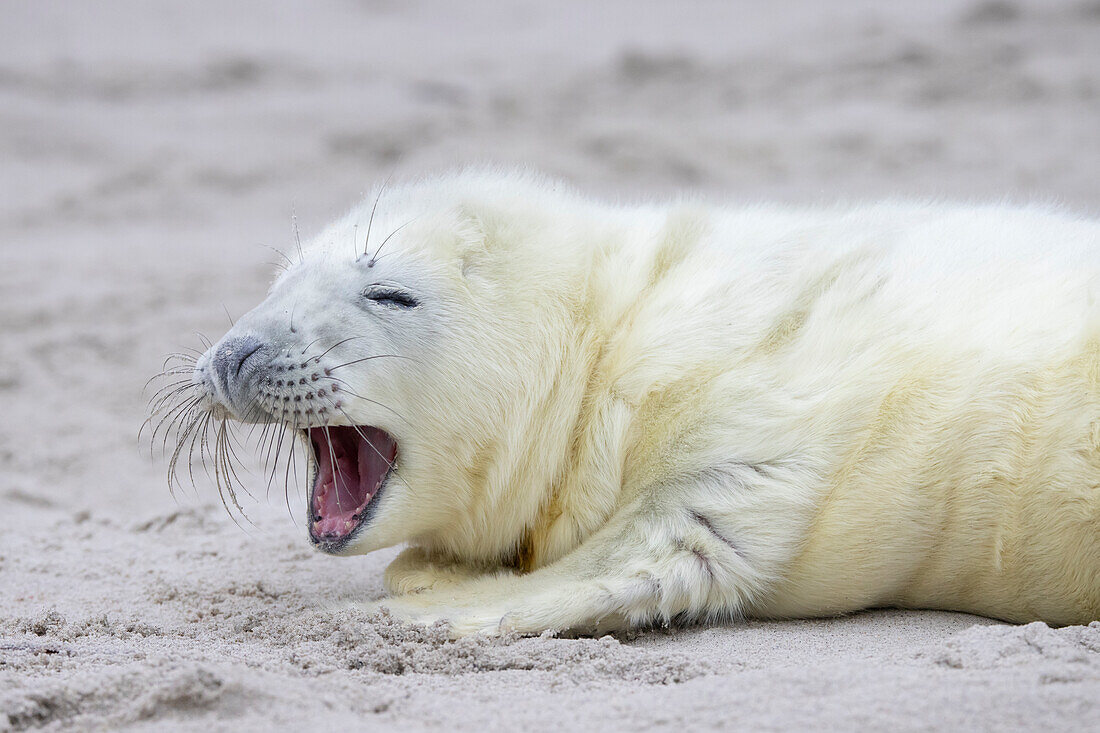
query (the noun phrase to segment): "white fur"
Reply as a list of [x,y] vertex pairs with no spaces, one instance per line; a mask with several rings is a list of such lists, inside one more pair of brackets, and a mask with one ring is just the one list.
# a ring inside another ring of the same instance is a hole
[[[1100,224],[1041,209],[897,204],[809,209],[758,206],[723,209],[687,202],[656,206],[611,206],[594,203],[555,183],[523,176],[468,172],[382,192],[366,257],[397,227],[372,268],[359,259],[374,197],[318,237],[242,327],[294,343],[366,336],[337,350],[343,361],[375,353],[398,354],[349,366],[342,376],[363,399],[344,393],[341,422],[378,425],[399,441],[399,471],[380,494],[378,512],[347,550],[360,553],[406,541],[411,545],[387,571],[390,610],[412,620],[448,619],[456,632],[614,627],[675,617],[811,616],[882,606],[958,609],[1015,621],[1088,622],[1100,613]],[[360,289],[374,281],[398,282],[422,296],[422,306],[405,313],[376,313],[356,302]],[[298,335],[285,331],[291,311]]]

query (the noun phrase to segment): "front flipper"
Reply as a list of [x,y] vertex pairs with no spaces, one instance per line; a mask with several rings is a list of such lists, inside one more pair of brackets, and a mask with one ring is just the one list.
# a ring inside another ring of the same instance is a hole
[[486,570],[472,566],[447,562],[431,555],[422,548],[414,546],[405,549],[391,562],[384,572],[383,584],[387,592],[395,596],[415,594],[461,584],[484,574]]
[[433,581],[430,588],[382,600],[373,605],[407,621],[425,624],[446,621],[456,637],[471,634],[533,633],[570,630],[585,633],[595,633],[681,618],[739,617],[750,598],[759,591],[764,579],[746,555],[747,540],[732,541],[733,529],[720,514],[679,507],[670,512],[626,511],[560,561],[523,576],[504,571],[454,582]]

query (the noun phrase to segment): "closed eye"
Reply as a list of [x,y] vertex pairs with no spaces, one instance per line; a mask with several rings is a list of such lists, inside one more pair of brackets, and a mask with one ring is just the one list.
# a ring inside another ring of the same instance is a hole
[[392,286],[375,284],[367,287],[361,294],[364,299],[395,309],[409,309],[418,307],[419,303],[412,294],[400,288]]

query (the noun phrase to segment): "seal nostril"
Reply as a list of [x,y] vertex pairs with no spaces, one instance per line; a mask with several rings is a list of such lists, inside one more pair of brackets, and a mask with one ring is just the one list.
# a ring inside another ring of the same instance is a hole
[[246,336],[224,340],[216,349],[212,362],[218,380],[228,396],[235,402],[243,402],[241,391],[242,385],[248,381],[250,370],[246,369],[251,359],[264,348],[264,343],[254,337]]
[[262,345],[258,344],[250,350],[238,361],[235,372],[235,377],[239,376],[240,372],[246,361],[260,349]]

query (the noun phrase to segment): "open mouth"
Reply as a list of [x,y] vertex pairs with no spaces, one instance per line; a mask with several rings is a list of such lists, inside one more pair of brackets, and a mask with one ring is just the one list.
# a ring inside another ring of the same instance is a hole
[[310,500],[310,534],[313,541],[324,549],[335,550],[363,524],[369,516],[372,502],[393,469],[397,454],[397,442],[383,430],[368,426],[329,426],[309,429],[309,438],[312,444],[317,468]]

